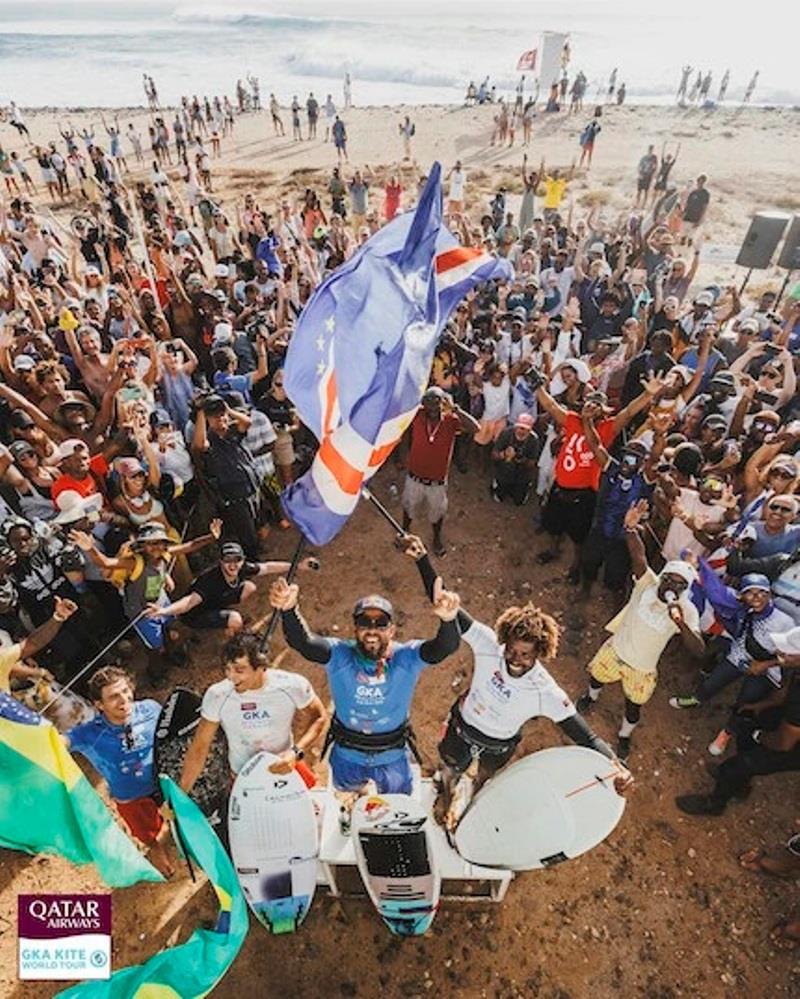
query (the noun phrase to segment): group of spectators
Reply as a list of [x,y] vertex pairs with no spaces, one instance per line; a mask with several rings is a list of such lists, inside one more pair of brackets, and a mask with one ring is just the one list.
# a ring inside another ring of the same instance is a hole
[[[437,557],[449,552],[444,536],[450,466],[484,479],[487,495],[535,519],[544,542],[529,558],[554,563],[568,540],[567,579],[580,609],[601,574],[621,612],[590,666],[590,682],[577,706],[589,711],[605,685],[621,681],[625,703],[617,754],[627,761],[642,707],[655,691],[660,655],[672,635],[680,635],[696,666],[670,679],[675,710],[701,712],[719,696],[731,704],[730,718],[708,749],[723,760],[707,793],[681,796],[677,806],[690,814],[717,815],[749,792],[753,777],[800,767],[800,532],[798,499],[800,428],[796,381],[800,335],[800,300],[767,290],[743,301],[735,286],[698,285],[703,211],[695,222],[660,198],[646,219],[637,214],[610,222],[594,210],[584,217],[563,206],[570,175],[523,166],[525,193],[519,215],[509,210],[502,188],[487,205],[471,199],[460,161],[447,174],[446,217],[461,242],[501,254],[514,263],[514,279],[481,287],[458,306],[436,349],[429,390],[400,457],[408,471],[403,497],[404,527],[428,520]],[[100,169],[79,213],[58,222],[22,191],[0,203],[0,639],[9,646],[55,617],[59,627],[39,661],[63,681],[128,625],[147,651],[147,677],[156,685],[186,655],[178,623],[236,634],[245,624],[239,605],[255,593],[254,577],[286,568],[265,560],[270,531],[285,528],[277,496],[309,464],[316,445],[283,389],[283,363],[295,323],[315,287],[397,212],[412,207],[424,178],[416,174],[406,190],[396,174],[381,190],[372,171],[334,172],[323,190],[310,188],[268,210],[253,192],[223,209],[184,156],[185,203],[159,159],[152,175],[123,187],[118,171]],[[205,111],[188,100],[180,113],[188,145],[203,141]],[[31,669],[16,661],[0,672],[0,685],[28,682]],[[108,161],[89,135],[81,136],[91,161]],[[651,147],[646,171],[652,180],[659,168]],[[210,551],[216,543],[218,558],[198,576]]]

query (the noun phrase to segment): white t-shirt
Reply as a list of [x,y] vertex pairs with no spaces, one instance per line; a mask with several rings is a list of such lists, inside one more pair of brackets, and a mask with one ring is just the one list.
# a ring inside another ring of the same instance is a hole
[[575,278],[575,266],[565,266],[561,271],[557,271],[554,267],[547,268],[541,272],[540,276],[541,288],[547,288],[552,277],[556,277],[556,282],[560,295],[560,301],[555,310],[555,315],[560,315],[567,305],[569,291]]
[[[682,550],[687,549],[697,555],[702,555],[706,549],[684,522],[674,517],[671,523],[663,544],[662,553],[667,561],[680,558]],[[698,527],[713,524],[719,524],[725,516],[725,510],[722,506],[712,503],[708,504],[703,502],[698,491],[685,487],[680,487],[679,505],[691,516]]]
[[489,381],[483,383],[482,390],[485,405],[483,419],[492,422],[507,418],[510,410],[510,381],[506,375],[498,387]]
[[[629,601],[614,619],[607,624],[606,629],[612,633],[611,644],[618,657],[636,670],[655,674],[661,654],[672,637],[679,633],[679,628],[670,618],[668,605],[657,597],[659,578],[649,566],[645,573],[636,581]],[[699,634],[700,621],[697,610],[684,592],[679,601],[687,628]]]
[[574,704],[545,668],[538,661],[524,676],[517,678],[510,675],[505,664],[505,646],[498,643],[494,630],[483,624],[475,621],[461,637],[472,648],[474,656],[474,669],[470,688],[460,707],[462,717],[465,722],[491,738],[508,739],[514,737],[529,719],[544,716],[557,723],[576,714]]
[[256,754],[263,750],[278,754],[290,748],[293,742],[292,725],[295,712],[308,706],[315,695],[309,681],[300,675],[276,669],[269,669],[262,687],[258,690],[250,690],[238,695],[231,680],[225,679],[210,686],[203,697],[200,715],[207,720],[221,725],[228,740],[230,768],[236,774]]
[[454,170],[450,173],[449,194],[449,199],[453,201],[462,201],[464,197],[464,191],[466,180],[466,174],[464,170]]

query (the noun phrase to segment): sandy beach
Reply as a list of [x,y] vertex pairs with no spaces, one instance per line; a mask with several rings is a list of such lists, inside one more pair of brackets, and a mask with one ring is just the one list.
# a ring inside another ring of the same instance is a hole
[[[746,847],[774,843],[790,831],[798,810],[779,780],[760,782],[745,807],[735,806],[715,825],[678,816],[672,796],[704,781],[703,751],[725,717],[719,705],[696,717],[670,712],[669,690],[691,677],[693,666],[674,653],[662,666],[664,678],[640,731],[634,770],[639,784],[621,825],[607,841],[577,861],[515,879],[504,905],[444,906],[427,937],[403,941],[390,937],[366,900],[338,902],[319,896],[302,930],[294,937],[271,938],[254,922],[238,960],[213,994],[223,999],[256,995],[289,997],[416,996],[581,999],[586,996],[655,999],[796,996],[800,985],[798,958],[772,950],[767,929],[797,898],[791,888],[740,869],[736,857]],[[591,171],[576,171],[567,193],[578,214],[597,204],[609,222],[632,210],[637,162],[649,144],[682,143],[674,178],[681,187],[706,172],[711,195],[697,285],[741,282],[745,272],[733,264],[751,215],[758,210],[800,211],[797,165],[800,110],[702,111],[626,106],[605,109]],[[403,163],[398,125],[408,113],[416,125],[412,154],[421,173],[438,159],[447,171],[459,157],[467,170],[467,213],[477,220],[499,185],[521,194],[521,158],[568,170],[579,154],[578,136],[592,109],[575,117],[538,115],[530,147],[491,148],[493,107],[359,107],[345,113],[349,158],[343,174],[368,166],[374,174],[372,208],[380,210],[382,181],[399,169],[405,188],[415,188],[413,167]],[[451,499],[446,572],[474,616],[489,622],[514,597],[531,597],[563,622],[568,617],[561,571],[536,566],[529,554],[539,548],[529,510],[492,505],[481,476],[458,475]],[[352,594],[380,587],[401,609],[401,638],[433,633],[414,567],[391,552],[386,526],[363,504],[338,538],[323,550],[324,572],[304,584],[304,600],[318,631],[347,630]],[[332,144],[274,137],[268,112],[242,115],[211,168],[216,199],[232,214],[249,190],[265,208],[312,185],[323,192],[337,157]],[[201,920],[213,917],[214,903],[209,888],[180,875],[177,884],[128,888],[114,893],[114,967],[142,962],[157,949],[185,939]],[[57,858],[5,852],[0,873],[0,995],[8,999],[44,999],[59,991],[55,984],[16,981],[16,895],[24,891],[103,890],[98,878]],[[471,662],[463,646],[456,656],[421,680],[411,715],[424,753],[433,760],[439,725]],[[572,696],[581,690],[586,662],[597,646],[612,603],[601,592],[589,607],[584,633],[569,632],[557,664],[559,681]],[[58,138],[59,121],[103,131],[98,111],[23,110],[33,145]],[[197,645],[181,683],[201,689],[219,677],[219,664],[205,646]],[[615,693],[597,709],[591,722],[604,737],[614,735],[621,702]],[[522,748],[527,752],[558,742],[558,732],[543,718],[529,727]],[[390,485],[402,486],[402,473],[390,461],[377,478],[376,493],[388,499]],[[311,678],[326,698],[322,674],[290,652],[282,664]],[[779,286],[786,272],[775,269],[753,274],[749,291]],[[132,120],[145,135],[150,116],[142,109],[119,109],[122,132]],[[26,150],[9,125],[1,125],[2,148]],[[267,616],[265,587],[259,585],[255,624]],[[56,217],[66,223],[78,203],[53,204]],[[275,559],[289,555],[291,538],[277,537]],[[32,177],[40,185],[36,162],[28,162]]]

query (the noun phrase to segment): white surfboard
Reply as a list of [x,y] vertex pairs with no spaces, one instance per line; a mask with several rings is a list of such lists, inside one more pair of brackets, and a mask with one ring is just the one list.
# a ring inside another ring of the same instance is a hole
[[231,855],[246,899],[257,919],[273,934],[291,932],[297,929],[309,910],[315,892],[318,849],[318,830],[312,799],[304,782],[296,772],[272,774],[268,767],[278,759],[273,754],[262,752],[251,759],[237,775],[229,802],[228,826]]
[[441,878],[436,865],[430,817],[420,803],[409,796],[400,794],[363,796],[356,802],[352,813],[351,832],[358,867],[366,890],[381,916],[393,933],[404,936],[419,935],[427,931],[434,919],[439,903]]
[[455,831],[455,846],[461,856],[470,863],[519,871],[548,867],[586,852],[607,837],[619,822],[625,807],[625,800],[614,791],[613,782],[618,773],[611,761],[600,753],[582,746],[548,748],[528,756],[492,777],[476,795]]

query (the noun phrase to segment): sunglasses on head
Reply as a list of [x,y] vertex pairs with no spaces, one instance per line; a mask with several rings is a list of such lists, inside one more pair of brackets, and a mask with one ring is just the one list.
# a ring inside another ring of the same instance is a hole
[[356,628],[383,630],[389,628],[392,622],[388,615],[384,614],[380,614],[376,616],[371,616],[365,613],[355,615],[354,621]]

